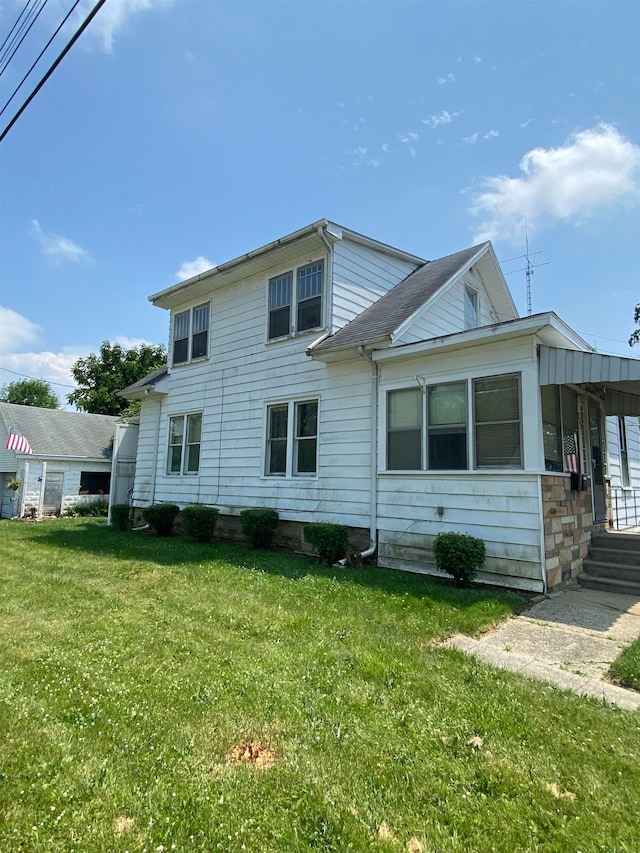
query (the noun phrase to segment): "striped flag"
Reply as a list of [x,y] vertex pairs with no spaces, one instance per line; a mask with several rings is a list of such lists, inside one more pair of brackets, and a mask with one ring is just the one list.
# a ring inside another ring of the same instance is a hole
[[577,438],[575,432],[574,434],[563,435],[563,450],[565,466],[565,470],[569,472],[577,473],[579,469],[577,443]]
[[33,451],[27,439],[19,432],[13,428],[10,428],[5,447],[6,449],[21,453],[32,454]]

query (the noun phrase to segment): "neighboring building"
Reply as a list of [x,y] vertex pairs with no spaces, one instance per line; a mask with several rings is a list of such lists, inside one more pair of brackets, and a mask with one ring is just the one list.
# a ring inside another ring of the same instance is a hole
[[[112,443],[117,421],[115,417],[0,403],[0,486],[2,493],[0,517],[7,518],[28,516],[60,515],[72,505],[102,497],[107,498],[110,490]],[[21,453],[6,449],[7,437],[11,428],[17,430],[29,443],[33,454]],[[18,479],[21,487],[15,491],[6,487],[8,482]]]
[[614,528],[623,530],[640,526],[640,426],[638,417],[616,417],[607,417],[607,429],[608,471],[610,482],[611,523]]
[[302,525],[314,519],[349,524],[356,544],[374,550],[382,567],[435,572],[431,543],[438,531],[455,530],[483,538],[488,556],[480,580],[531,590],[551,589],[574,578],[582,566],[592,529],[607,524],[605,415],[640,415],[640,361],[598,355],[552,312],[520,318],[490,242],[430,262],[323,220],[149,297],[153,304],[170,311],[170,365],[120,393],[142,401],[132,505],[139,508],[158,501],[219,506],[223,529],[247,506],[269,506],[278,510],[290,545],[303,549]]

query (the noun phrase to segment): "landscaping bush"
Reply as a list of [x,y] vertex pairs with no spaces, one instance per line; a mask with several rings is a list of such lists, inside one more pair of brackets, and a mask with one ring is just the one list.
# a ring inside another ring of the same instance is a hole
[[279,517],[277,511],[267,508],[255,508],[241,511],[240,516],[240,521],[242,532],[249,540],[253,548],[260,549],[268,549],[272,542],[276,531]]
[[187,534],[199,542],[204,543],[211,542],[219,513],[218,509],[212,507],[200,505],[192,505],[184,508],[182,512],[182,522]]
[[143,511],[143,518],[152,528],[156,530],[158,536],[163,537],[172,536],[174,521],[180,510],[177,505],[169,503],[162,503],[148,506]]
[[485,546],[483,541],[469,535],[452,532],[438,533],[435,538],[433,548],[437,567],[451,575],[455,578],[456,586],[462,587],[470,584],[475,577],[477,569],[481,568],[484,563],[486,552]]
[[127,504],[114,504],[111,509],[111,523],[117,530],[124,531],[128,529],[130,525],[130,506]]
[[68,508],[66,512],[70,515],[76,517],[98,517],[108,515],[108,502],[104,499],[100,498],[95,500],[78,503]]
[[319,555],[321,562],[330,565],[336,562],[345,555],[349,544],[348,528],[343,525],[320,522],[306,524],[304,531],[304,538]]

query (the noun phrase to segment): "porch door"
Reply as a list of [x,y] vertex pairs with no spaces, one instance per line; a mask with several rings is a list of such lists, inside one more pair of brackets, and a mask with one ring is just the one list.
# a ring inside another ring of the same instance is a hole
[[43,505],[43,515],[60,515],[62,506],[63,482],[64,473],[58,472],[46,472]]
[[588,410],[589,420],[589,441],[592,470],[592,494],[594,522],[601,522],[606,520],[606,503],[604,469],[604,450],[602,438],[602,426],[600,408],[592,402],[589,402]]

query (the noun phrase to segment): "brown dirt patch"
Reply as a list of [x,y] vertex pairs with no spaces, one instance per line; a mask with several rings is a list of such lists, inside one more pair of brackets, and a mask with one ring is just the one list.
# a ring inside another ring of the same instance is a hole
[[254,741],[255,742],[244,742],[235,746],[230,750],[228,758],[229,763],[236,764],[246,763],[261,769],[267,769],[274,765],[275,755],[273,751]]

